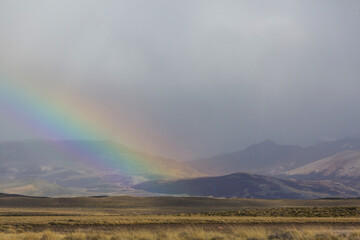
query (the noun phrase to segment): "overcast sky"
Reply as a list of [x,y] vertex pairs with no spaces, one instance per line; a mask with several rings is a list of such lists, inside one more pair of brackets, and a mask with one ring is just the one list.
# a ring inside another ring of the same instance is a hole
[[[242,149],[250,144],[269,139],[282,143],[309,145],[321,140],[360,135],[360,1],[355,0],[321,1],[295,1],[283,0],[264,1],[190,0],[169,1],[65,0],[60,1],[44,0],[0,0],[0,72],[9,75],[19,75],[24,84],[42,87],[63,85],[85,98],[95,101],[111,110],[114,120],[126,111],[134,118],[142,119],[151,130],[138,136],[139,142],[154,141],[165,141],[169,147],[153,150],[155,154],[184,159],[194,159]],[[10,122],[2,118],[0,128],[0,140],[39,137],[25,131],[21,132]]]

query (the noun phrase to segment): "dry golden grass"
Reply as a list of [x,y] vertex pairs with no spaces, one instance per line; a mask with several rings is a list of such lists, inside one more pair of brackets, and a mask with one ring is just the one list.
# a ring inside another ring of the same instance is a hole
[[195,227],[188,227],[183,229],[155,231],[153,230],[133,230],[109,232],[100,231],[96,232],[91,232],[79,231],[67,233],[58,233],[50,231],[39,232],[7,233],[0,233],[0,239],[5,240],[76,240],[150,240],[160,240],[164,239],[179,240],[233,240],[237,239],[242,240],[328,240],[353,240],[360,239],[360,230],[353,229],[340,232],[329,228],[305,228],[300,230],[293,228],[270,230],[263,227],[251,227],[245,228],[243,227],[233,228],[229,231],[214,230],[210,231]]
[[0,240],[14,239],[35,240],[61,239],[65,240],[78,239],[94,240],[98,239],[113,240],[120,239],[145,240],[149,239],[158,240],[164,239],[185,240],[207,239],[218,240],[252,239],[265,240],[301,240],[314,239],[318,240],[337,239],[360,240],[360,231],[355,228],[360,226],[360,199],[340,200],[310,200],[306,201],[278,200],[226,199],[225,200],[196,198],[148,198],[114,197],[112,198],[34,199],[29,202],[22,198],[13,204],[16,199],[3,200],[0,210]]
[[15,226],[19,227],[23,226],[27,228],[62,227],[67,228],[83,226],[104,226],[139,225],[183,225],[220,224],[309,224],[313,223],[330,224],[338,223],[347,224],[356,224],[360,225],[360,217],[346,217],[342,218],[324,217],[313,217],[309,218],[299,217],[256,217],[218,216],[183,216],[161,215],[128,216],[115,216],[97,215],[95,216],[56,216],[4,217],[0,217],[0,230],[5,226]]
[[[291,213],[278,216],[268,216],[268,212],[273,213],[274,209],[259,211],[266,216],[261,216],[257,210],[250,210],[255,212],[257,216],[238,216],[237,212],[230,212],[230,215],[226,212],[195,214],[184,213],[182,214],[153,214],[149,215],[145,214],[127,215],[121,213],[115,210],[88,208],[81,209],[59,208],[37,208],[33,209],[29,208],[2,208],[0,211],[0,231],[6,231],[10,229],[30,231],[40,231],[46,229],[51,229],[69,231],[76,229],[102,229],[100,228],[114,229],[118,227],[155,226],[187,226],[192,225],[196,226],[209,225],[267,225],[276,224],[284,226],[294,225],[315,224],[321,225],[328,224],[343,224],[360,226],[360,217],[356,216],[345,217],[336,215],[332,217],[328,216],[329,208],[323,208],[326,217],[312,217],[300,216],[293,217]],[[288,212],[282,209],[278,209],[279,213]],[[303,208],[304,213],[308,213],[309,209]],[[318,208],[317,212],[322,212]]]

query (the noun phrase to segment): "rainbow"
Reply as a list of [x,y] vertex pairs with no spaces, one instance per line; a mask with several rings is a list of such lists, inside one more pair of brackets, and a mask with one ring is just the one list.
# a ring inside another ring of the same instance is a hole
[[[0,77],[0,109],[12,123],[28,130],[40,137],[55,140],[51,142],[63,151],[76,157],[84,166],[93,168],[99,171],[105,171],[114,170],[131,175],[143,173],[150,175],[166,177],[177,177],[175,171],[169,171],[163,160],[140,153],[126,147],[122,147],[109,140],[118,140],[122,138],[126,141],[129,137],[119,129],[109,114],[105,114],[92,103],[88,104],[84,103],[68,90],[66,95],[57,95],[53,92],[40,91],[30,85],[20,85],[16,80],[11,81],[4,77]],[[96,140],[98,141],[54,141],[57,140],[79,140],[77,139]],[[110,157],[104,158],[98,157],[104,152]]]

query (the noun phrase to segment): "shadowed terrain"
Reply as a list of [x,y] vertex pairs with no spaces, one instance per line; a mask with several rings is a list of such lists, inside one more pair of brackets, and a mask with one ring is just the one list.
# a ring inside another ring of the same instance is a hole
[[360,193],[357,189],[349,187],[337,182],[325,181],[299,181],[245,173],[235,173],[230,175],[215,177],[207,177],[176,180],[157,180],[145,182],[133,186],[133,188],[147,191],[155,193],[180,194],[186,194],[192,196],[233,197],[246,198],[279,199],[283,198],[292,199],[306,199],[326,197],[358,197]]

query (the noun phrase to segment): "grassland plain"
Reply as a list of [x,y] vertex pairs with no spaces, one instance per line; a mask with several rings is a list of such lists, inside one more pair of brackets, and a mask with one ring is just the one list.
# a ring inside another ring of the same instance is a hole
[[241,227],[233,228],[228,231],[222,231],[206,230],[196,227],[189,227],[181,229],[153,230],[148,230],[140,229],[136,230],[114,231],[109,232],[103,231],[83,232],[85,231],[67,232],[55,232],[51,231],[37,232],[9,233],[0,233],[0,238],[6,240],[47,240],[51,239],[58,240],[160,240],[164,239],[185,240],[199,240],[203,239],[216,240],[232,240],[236,239],[243,240],[324,240],[355,240],[360,239],[360,231],[356,230],[352,230],[345,232],[337,232],[330,228],[304,228],[300,230],[295,228],[273,229],[269,229],[262,227]]
[[319,239],[360,239],[360,199],[329,199],[307,200],[269,200],[247,199],[228,199],[172,197],[99,197],[77,198],[37,198],[13,196],[0,198],[0,239],[88,239],[218,239]]

